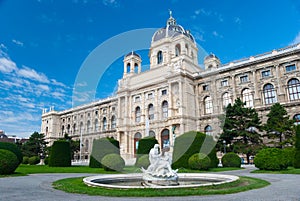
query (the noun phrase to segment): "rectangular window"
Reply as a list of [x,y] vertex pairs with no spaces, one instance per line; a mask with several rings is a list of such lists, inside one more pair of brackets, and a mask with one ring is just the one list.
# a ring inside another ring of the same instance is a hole
[[294,64],[290,65],[289,65],[284,68],[286,68],[286,72],[289,72],[297,70],[296,69],[296,65]]
[[271,76],[271,71],[269,70],[265,70],[261,72],[262,78],[263,78]]
[[248,82],[248,75],[245,75],[240,77],[240,82],[243,83]]
[[222,80],[221,82],[221,86],[224,86],[222,87],[227,86],[228,86],[228,80]]
[[148,99],[152,99],[153,97],[153,93],[148,93]]
[[135,102],[140,102],[140,96],[136,96],[138,97],[135,97]]
[[165,89],[166,90],[162,90],[161,93],[163,95],[167,95],[167,90]]
[[202,88],[203,86],[203,91],[209,91],[209,85],[203,85]]

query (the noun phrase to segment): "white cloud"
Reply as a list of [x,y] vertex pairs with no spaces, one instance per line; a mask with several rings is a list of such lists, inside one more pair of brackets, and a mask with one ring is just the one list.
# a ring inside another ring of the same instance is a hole
[[42,74],[44,73],[39,73],[34,70],[34,69],[24,66],[23,67],[23,68],[18,70],[17,74],[22,77],[38,81],[44,83],[49,83],[49,81],[46,75]]
[[212,32],[213,36],[220,38],[223,38],[223,35],[220,34],[216,31],[214,31]]
[[295,44],[300,43],[300,32],[299,32],[292,42],[289,44]]
[[5,73],[11,73],[13,71],[17,70],[17,67],[15,63],[9,59],[4,57],[3,57],[1,58],[0,59],[0,72]]
[[241,24],[242,22],[242,21],[239,17],[235,17],[234,22],[237,24]]
[[103,0],[103,2],[102,0],[103,4],[107,6],[118,7],[120,6],[120,2],[117,0]]
[[19,46],[23,46],[24,44],[24,43],[18,40],[14,39],[13,38],[12,42]]
[[70,100],[71,88],[60,82],[54,79],[49,79],[45,74],[27,66],[18,67],[16,63],[7,55],[7,49],[4,45],[0,43],[0,103],[1,107],[0,114],[0,129],[5,131],[8,134],[13,134],[22,137],[27,137],[35,131],[39,131],[40,129],[41,114],[42,108],[51,106],[52,105],[57,105],[61,110],[71,106],[70,102],[67,101]]

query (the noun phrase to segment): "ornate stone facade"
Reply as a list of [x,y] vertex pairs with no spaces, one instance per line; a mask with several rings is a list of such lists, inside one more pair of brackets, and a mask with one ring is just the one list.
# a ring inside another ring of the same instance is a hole
[[75,138],[82,138],[82,154],[88,157],[91,152],[93,140],[107,136],[114,137],[120,141],[121,154],[126,159],[133,158],[137,148],[139,139],[149,135],[155,136],[163,148],[170,147],[171,151],[176,136],[191,130],[197,130],[212,135],[220,133],[221,129],[219,115],[223,114],[225,105],[233,102],[238,97],[245,101],[247,106],[256,108],[263,121],[272,103],[279,102],[285,106],[290,116],[296,119],[300,120],[300,48],[299,44],[276,50],[259,55],[222,65],[219,59],[213,53],[204,59],[205,70],[201,68],[198,63],[196,43],[191,33],[176,23],[175,19],[171,15],[165,27],[156,31],[152,38],[149,56],[150,60],[150,70],[141,73],[141,57],[133,51],[124,57],[124,71],[123,78],[119,80],[117,93],[114,97],[62,111],[55,111],[43,112],[41,130],[46,136],[47,140],[51,141],[63,137],[66,133]]

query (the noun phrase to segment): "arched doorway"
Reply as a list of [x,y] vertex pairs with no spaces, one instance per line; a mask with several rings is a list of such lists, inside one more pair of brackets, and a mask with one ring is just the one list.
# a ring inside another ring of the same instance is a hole
[[134,155],[136,158],[137,148],[138,150],[139,141],[142,137],[141,132],[140,134],[139,132],[135,134],[134,137]]
[[166,150],[167,151],[169,150],[170,146],[170,140],[169,131],[168,129],[164,129],[161,133],[161,148]]

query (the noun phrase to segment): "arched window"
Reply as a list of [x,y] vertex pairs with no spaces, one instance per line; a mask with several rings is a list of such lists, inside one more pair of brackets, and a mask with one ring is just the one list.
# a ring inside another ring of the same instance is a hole
[[168,102],[167,101],[163,101],[162,104],[162,116],[163,118],[167,118],[168,116]]
[[67,126],[67,134],[70,134],[71,127],[69,123]]
[[48,129],[49,131],[48,127],[46,127],[45,132],[47,137],[48,133]]
[[181,49],[180,44],[177,44],[175,47],[175,55],[176,57],[180,55],[181,53]]
[[62,129],[62,137],[65,133],[65,128],[63,124]]
[[206,126],[204,131],[206,135],[211,135],[212,133],[212,127],[209,125]]
[[149,104],[148,109],[148,116],[149,120],[153,120],[154,118],[154,108],[153,104]]
[[223,102],[223,106],[226,107],[230,104],[231,104],[231,100],[230,96],[228,92],[227,92],[223,94],[222,98]]
[[81,135],[83,132],[83,122],[80,123],[80,128],[79,129]]
[[267,84],[263,87],[263,91],[265,102],[265,104],[269,104],[276,103],[277,101],[276,92],[273,85],[271,84]]
[[170,146],[169,131],[168,129],[164,129],[161,134],[161,141],[162,149],[168,149]]
[[159,51],[157,54],[157,64],[161,64],[163,61],[163,55],[162,51]]
[[87,122],[87,133],[90,133],[91,131],[91,124],[89,119]]
[[95,119],[95,123],[94,121],[95,126],[95,130],[96,132],[99,131],[99,123],[98,119]]
[[300,114],[296,114],[296,116],[295,114],[293,118],[295,122],[294,124],[296,125],[300,125]]
[[129,72],[130,74],[130,67],[131,69],[130,63],[127,63],[127,70],[126,68],[128,74]]
[[212,114],[213,112],[213,107],[212,100],[210,96],[208,96],[204,98],[204,106],[205,114]]
[[73,126],[73,134],[75,134],[76,130],[76,123],[74,123]]
[[107,130],[107,121],[106,117],[104,117],[102,123],[103,121],[103,131]]
[[242,100],[246,105],[244,106],[249,107],[253,107],[253,96],[249,89],[247,88],[243,90],[242,93]]
[[156,138],[155,137],[155,132],[152,130],[149,131],[149,136],[152,137]]
[[139,132],[135,134],[134,137],[134,154],[136,155],[139,144],[139,141],[142,137],[141,132],[140,134]]
[[85,141],[84,151],[87,152],[88,152],[89,146],[89,140],[87,138]]
[[141,110],[139,106],[137,108],[136,106],[135,113],[135,122],[138,123],[141,121]]
[[135,63],[134,70],[135,73],[138,73],[138,65],[139,64]]
[[111,128],[114,129],[116,128],[116,117],[113,115],[111,119]]
[[298,79],[292,78],[294,79],[289,80],[288,83],[288,89],[289,97],[290,101],[297,100],[299,100],[300,98],[300,83]]

